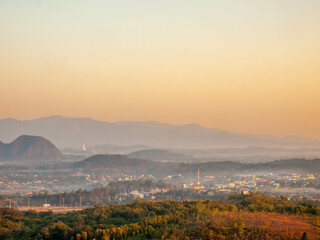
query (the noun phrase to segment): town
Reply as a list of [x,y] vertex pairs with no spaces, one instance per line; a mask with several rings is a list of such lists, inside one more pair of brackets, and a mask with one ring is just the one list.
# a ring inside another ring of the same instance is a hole
[[[194,176],[189,176],[181,174],[166,176],[162,178],[158,178],[151,175],[128,175],[124,174],[116,175],[103,175],[88,171],[22,171],[0,172],[0,194],[5,197],[0,203],[3,206],[13,207],[23,210],[50,211],[61,213],[69,211],[80,210],[84,208],[99,204],[122,204],[138,200],[176,200],[203,199],[224,200],[228,198],[230,194],[248,194],[252,191],[271,196],[283,196],[290,200],[291,198],[307,199],[317,202],[320,197],[320,175],[304,173],[297,173],[275,174],[270,172],[262,173],[239,174],[227,176],[213,175],[201,175],[199,168],[197,172]],[[110,193],[103,195],[97,195],[86,198],[84,191],[92,195],[98,189],[105,188],[111,187]],[[66,199],[60,194],[75,194],[72,201]]]

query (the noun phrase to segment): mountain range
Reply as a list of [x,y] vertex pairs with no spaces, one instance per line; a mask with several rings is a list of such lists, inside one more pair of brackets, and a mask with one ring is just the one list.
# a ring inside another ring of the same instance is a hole
[[88,118],[71,118],[59,116],[52,116],[31,120],[26,120],[22,121],[10,118],[0,120],[0,138],[3,141],[12,141],[20,135],[37,135],[42,136],[53,142],[60,148],[81,148],[84,144],[91,146],[105,144],[118,145],[122,146],[139,144],[151,146],[154,148],[220,148],[256,146],[271,147],[320,147],[320,141],[312,140],[299,137],[276,137],[264,135],[240,134],[202,127],[196,124],[180,125],[174,125],[156,122],[116,122],[112,123],[108,122],[98,121]]

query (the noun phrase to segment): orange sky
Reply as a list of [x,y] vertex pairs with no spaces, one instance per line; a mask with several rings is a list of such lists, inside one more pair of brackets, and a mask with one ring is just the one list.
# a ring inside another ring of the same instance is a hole
[[168,1],[99,1],[23,1],[0,1],[0,118],[32,119],[56,114],[73,117],[89,117],[99,120],[113,121],[124,120],[153,120],[177,124],[196,123],[209,127],[239,132],[280,136],[295,135],[320,139],[320,1],[275,0],[253,1]]

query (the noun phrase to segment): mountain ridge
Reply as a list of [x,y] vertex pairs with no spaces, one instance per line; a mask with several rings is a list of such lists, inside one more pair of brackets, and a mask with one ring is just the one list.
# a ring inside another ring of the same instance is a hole
[[303,158],[299,158],[275,160],[263,163],[244,163],[232,161],[200,162],[195,163],[189,162],[166,162],[166,163],[154,161],[147,159],[132,158],[126,155],[120,154],[98,154],[80,161],[74,162],[71,167],[74,168],[80,168],[88,170],[96,170],[103,171],[107,169],[116,172],[122,172],[128,174],[133,172],[143,174],[147,173],[156,175],[157,176],[161,176],[173,174],[195,175],[198,169],[200,170],[202,174],[209,174],[220,175],[240,173],[267,172],[281,173],[282,172],[293,173],[291,172],[300,173],[317,173],[320,169],[320,159],[316,158],[311,160],[307,160]]
[[80,147],[84,144],[91,146],[102,144],[125,145],[134,145],[139,144],[151,146],[154,148],[202,148],[225,147],[246,147],[251,145],[266,147],[311,147],[320,146],[320,141],[296,137],[275,137],[267,135],[260,135],[233,133],[227,131],[203,127],[197,124],[175,125],[153,121],[124,121],[114,122],[98,121],[91,118],[70,118],[57,115],[31,120],[18,120],[10,118],[4,119],[0,119],[0,139],[7,141],[11,141],[21,135],[39,135],[52,140],[59,148],[76,147]]

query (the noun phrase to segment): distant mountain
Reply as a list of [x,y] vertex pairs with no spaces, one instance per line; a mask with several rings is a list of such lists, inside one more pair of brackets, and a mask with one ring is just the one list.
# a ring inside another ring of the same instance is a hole
[[169,151],[161,149],[150,149],[146,150],[142,150],[134,152],[127,154],[128,157],[133,158],[145,159],[157,161],[189,161],[195,159],[191,156],[185,155],[186,154],[173,153]]
[[262,162],[267,162],[271,161],[275,159],[284,159],[301,158],[314,159],[320,157],[320,148],[267,148],[263,147],[249,146],[251,147],[239,148],[221,148],[199,149],[168,149],[171,151],[176,153],[180,153],[193,156],[194,158],[194,162],[215,161],[226,161],[249,162],[255,163]]
[[179,126],[155,122],[117,122],[113,123],[98,121],[87,118],[70,118],[58,116],[52,116],[33,120],[21,121],[9,118],[0,120],[0,139],[7,141],[11,141],[20,135],[38,135],[43,136],[53,141],[60,148],[79,148],[84,144],[91,146],[103,144],[108,144],[124,146],[140,144],[151,146],[155,148],[215,148],[259,146],[270,147],[320,147],[320,141],[315,141],[298,137],[287,137],[279,138],[270,136],[241,134],[237,134],[213,129],[205,128],[195,124],[183,125]]
[[201,176],[210,175],[220,176],[231,175],[238,173],[255,173],[259,172],[286,173],[318,173],[320,170],[320,159],[307,160],[305,159],[294,159],[278,160],[265,163],[259,163],[255,164],[251,163],[243,163],[228,161],[209,162],[197,163],[179,163],[169,162],[165,163],[139,159],[131,158],[125,155],[95,155],[84,160],[73,163],[72,168],[79,168],[89,170],[94,170],[115,173],[124,173],[132,175],[137,174],[152,174],[159,177],[163,177],[168,175],[181,174],[185,176],[196,176],[198,168]]
[[199,168],[201,172],[207,174],[211,173],[216,174],[230,174],[238,172],[246,172],[250,173],[259,172],[285,173],[290,173],[294,172],[299,173],[318,173],[320,170],[320,159],[307,160],[305,159],[286,159],[282,160],[277,160],[265,163],[243,163],[227,161],[215,162],[209,162],[194,164],[182,164],[179,166],[181,171],[185,173],[192,172]]
[[107,169],[112,170],[112,173],[117,172],[126,172],[127,174],[131,174],[151,172],[155,172],[162,169],[164,166],[164,164],[147,160],[138,159],[130,158],[125,155],[113,154],[115,155],[102,154],[98,154],[81,161],[77,162],[72,165],[72,168],[80,168],[89,170],[105,170]]
[[51,142],[44,138],[39,136],[32,136],[22,135],[12,142],[7,144],[0,142],[0,160],[60,160],[63,156],[59,150]]

